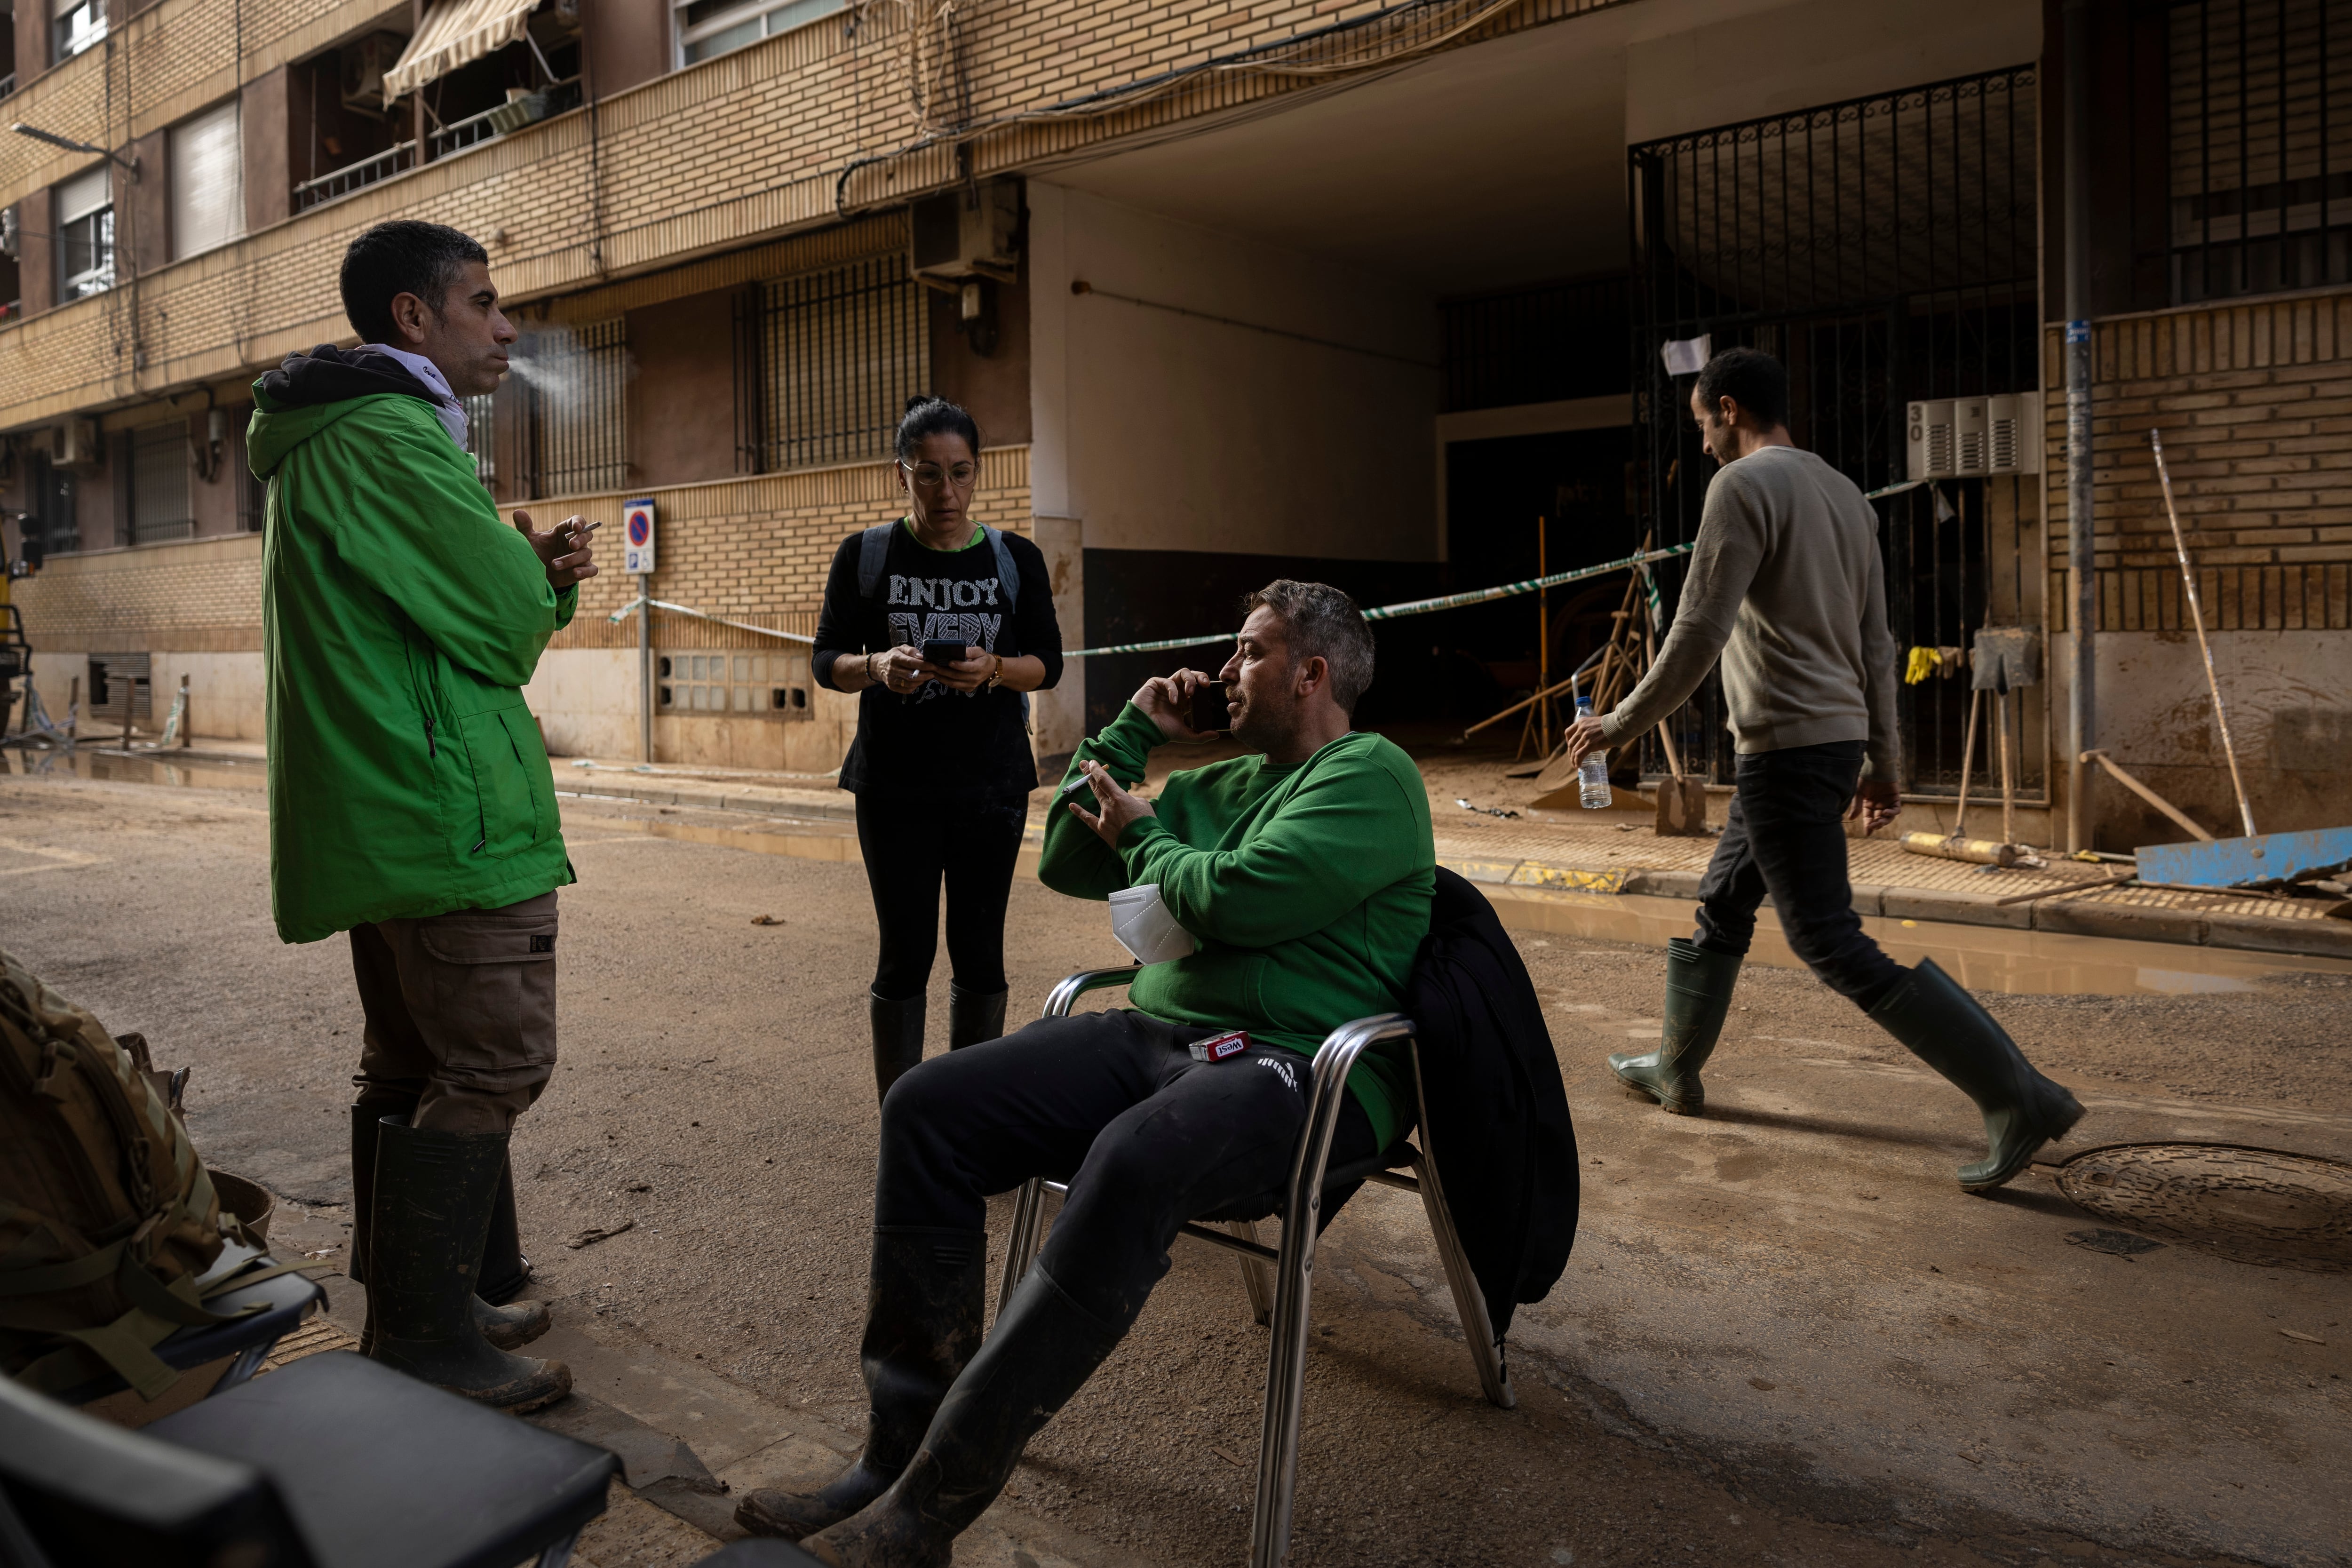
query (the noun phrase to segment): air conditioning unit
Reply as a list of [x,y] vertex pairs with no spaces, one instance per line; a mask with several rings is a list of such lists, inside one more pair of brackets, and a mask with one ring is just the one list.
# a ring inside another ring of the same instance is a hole
[[75,416],[51,429],[51,461],[55,466],[79,471],[91,470],[99,467],[103,459],[102,436],[98,421],[92,417]]
[[1983,397],[1912,402],[1908,405],[1906,424],[1907,477],[1914,480],[2033,474],[2041,472],[2042,444],[2041,394],[2032,392]]
[[399,59],[407,41],[397,34],[378,31],[362,38],[341,50],[341,100],[344,108],[379,117],[386,109],[382,82],[384,75]]
[[910,212],[910,269],[918,280],[944,291],[960,292],[963,280],[982,277],[1010,284],[1017,279],[1020,187],[1013,180],[993,180],[933,195],[914,203]]

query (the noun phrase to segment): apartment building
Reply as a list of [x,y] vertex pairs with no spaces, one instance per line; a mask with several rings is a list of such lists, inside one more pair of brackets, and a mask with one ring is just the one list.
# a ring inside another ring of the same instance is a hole
[[[854,711],[809,680],[804,642],[838,540],[893,513],[887,437],[908,394],[934,390],[971,406],[988,440],[981,514],[1047,551],[1067,641],[1090,646],[1217,630],[1238,592],[1278,574],[1324,576],[1376,603],[1508,581],[1692,537],[1706,477],[1667,354],[1753,342],[1792,365],[1796,434],[1881,498],[1895,633],[1906,647],[1965,648],[1981,627],[2020,626],[2045,657],[2006,710],[2031,836],[2065,802],[2069,587],[2063,362],[2062,0],[13,0],[14,78],[0,136],[0,517],[48,708],[74,687],[134,721],[188,674],[200,732],[259,735],[260,499],[239,447],[253,377],[287,353],[351,338],[333,289],[341,247],[371,222],[427,216],[480,237],[524,335],[509,384],[473,411],[475,461],[501,509],[606,516],[650,500],[658,547],[654,615],[653,753],[663,762],[824,771],[839,762]],[[2091,0],[2099,744],[2218,831],[2235,819],[2146,435],[2161,427],[2247,779],[2266,831],[2332,821],[2351,754],[2352,163],[2328,132],[2352,114],[2352,0]],[[1371,721],[1456,727],[1604,636],[1622,583],[1385,624]],[[551,649],[530,698],[556,752],[635,757],[640,743],[637,585],[609,567]],[[1935,674],[1904,690],[1907,793],[1948,800],[1961,773],[1968,681]],[[1166,655],[1086,659],[1034,709],[1040,753],[1064,752]],[[1685,759],[1728,777],[1717,699],[1705,693],[1675,721]],[[2173,836],[2111,784],[2089,797],[2105,847]]]

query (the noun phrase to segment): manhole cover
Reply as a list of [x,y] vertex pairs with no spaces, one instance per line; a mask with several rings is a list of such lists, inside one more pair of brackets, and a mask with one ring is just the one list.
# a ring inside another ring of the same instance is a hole
[[2352,1164],[2313,1156],[2221,1144],[2152,1143],[2112,1146],[2087,1151],[2064,1163],[2057,1177],[2062,1191],[2081,1207],[2140,1232],[2248,1263],[2328,1271],[2352,1269]]

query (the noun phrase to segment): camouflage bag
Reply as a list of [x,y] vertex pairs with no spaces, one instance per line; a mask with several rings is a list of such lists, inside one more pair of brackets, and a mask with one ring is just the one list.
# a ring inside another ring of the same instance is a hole
[[243,1270],[198,1287],[229,1237],[245,1240],[238,1220],[225,1212],[181,1120],[158,1092],[143,1063],[86,1010],[56,994],[6,952],[0,950],[0,1372],[42,1392],[58,1393],[113,1371],[142,1396],[152,1401],[179,1376],[152,1348],[180,1327],[228,1321],[202,1304],[203,1298],[260,1278]]

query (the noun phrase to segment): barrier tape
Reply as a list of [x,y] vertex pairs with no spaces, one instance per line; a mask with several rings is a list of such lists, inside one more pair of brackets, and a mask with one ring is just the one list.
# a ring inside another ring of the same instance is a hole
[[[1663,609],[1657,586],[1648,565],[1693,552],[1695,542],[1636,554],[1612,562],[1489,588],[1370,608],[1363,612],[1366,620],[1377,621],[1487,603],[1629,569],[1640,572],[1657,623],[1663,625]],[[646,607],[772,637],[814,645],[814,637],[717,616],[668,602],[640,596],[609,614],[608,622],[617,623]],[[1234,633],[1228,631],[1205,636],[1150,640],[1065,651],[1066,659],[1189,648],[1230,641]],[[1930,483],[1927,480],[1909,480],[1864,493],[1864,500],[1877,500]]]
[[[1381,620],[1486,603],[1646,564],[1689,552],[1696,544],[1685,543],[1607,563],[1499,586],[1367,609],[1363,613],[1367,620]],[[1235,634],[1227,631],[1202,637],[1165,639],[1122,644],[1064,652],[1064,659],[1192,647],[1230,641]]]

